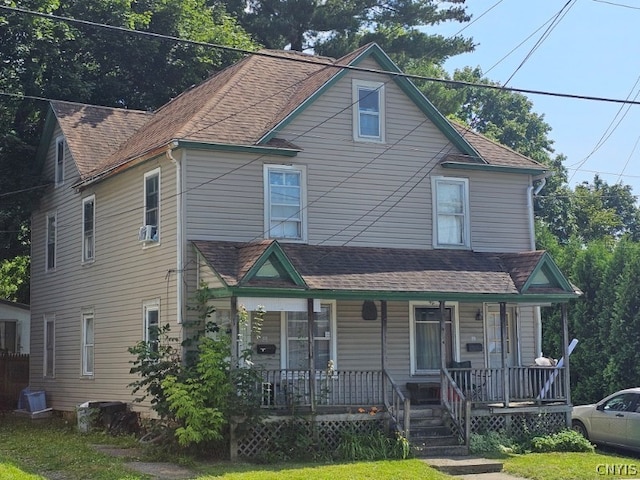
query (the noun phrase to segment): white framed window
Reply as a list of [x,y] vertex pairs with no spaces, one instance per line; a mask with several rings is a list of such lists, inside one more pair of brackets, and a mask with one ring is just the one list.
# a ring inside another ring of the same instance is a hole
[[[424,303],[410,302],[410,343],[411,375],[429,374],[439,372],[441,365],[440,305],[436,302],[428,302]],[[458,332],[457,303],[447,302],[445,306],[445,361],[447,365],[459,355],[457,344]]]
[[159,341],[159,330],[160,326],[159,322],[160,316],[160,299],[156,299],[151,301],[143,303],[143,335],[144,341],[150,344],[152,350],[156,352],[158,351]]
[[266,238],[283,239],[295,241],[306,241],[306,170],[305,166],[273,165],[265,164],[264,169],[264,201],[265,213],[264,217]]
[[144,176],[144,213],[143,224],[146,231],[146,236],[142,239],[146,242],[159,242],[160,238],[160,168],[147,172]]
[[82,223],[83,227],[82,240],[82,262],[89,262],[94,260],[95,250],[95,195],[91,195],[91,196],[84,198],[82,202]]
[[54,270],[56,266],[56,254],[57,232],[57,213],[55,212],[47,215],[46,220],[46,244],[45,257],[46,255],[45,263],[47,271]]
[[384,83],[359,80],[354,79],[352,83],[353,123],[353,130],[354,140],[358,141],[385,142],[385,106]]
[[43,319],[44,321],[44,335],[43,358],[43,377],[53,378],[55,375],[55,315],[51,314],[45,314]]
[[433,244],[435,248],[470,248],[469,190],[468,178],[439,177],[432,177],[433,226]]
[[82,314],[82,376],[93,376],[94,372],[94,330],[95,324],[94,320],[95,318],[93,312],[86,312]]
[[[281,330],[282,334],[281,345],[281,369],[308,370],[309,366],[308,343],[308,316],[306,311],[289,312],[281,313]],[[329,361],[333,361],[333,369],[337,369],[336,301],[327,302],[323,301],[320,306],[320,312],[316,312],[313,335],[315,370],[327,370]]]
[[55,185],[56,187],[60,186],[64,184],[65,168],[65,144],[64,137],[61,136],[56,139],[56,148],[55,171]]

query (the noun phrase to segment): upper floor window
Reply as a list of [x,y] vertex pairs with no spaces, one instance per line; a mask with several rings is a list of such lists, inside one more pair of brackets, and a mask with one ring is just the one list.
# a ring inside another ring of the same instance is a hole
[[354,141],[363,141],[384,142],[385,109],[384,108],[384,84],[379,82],[374,82],[358,80],[353,80],[352,88],[353,116]]
[[58,186],[62,185],[64,183],[65,151],[65,143],[63,137],[58,137],[56,140],[56,149],[55,172],[55,185]]
[[93,312],[88,312],[83,314],[82,319],[82,375],[87,376],[92,376],[94,372],[94,316]]
[[462,178],[440,177],[432,177],[433,217],[433,241],[434,247],[470,248],[470,232],[468,188],[468,180]]
[[160,168],[144,174],[144,226],[140,233],[142,241],[159,242],[159,235],[160,227],[159,223],[160,217]]
[[51,270],[55,269],[56,263],[56,241],[57,237],[56,226],[56,216],[58,216],[54,213],[47,215],[46,221],[46,270]]
[[91,196],[83,199],[82,206],[83,225],[82,248],[82,258],[83,262],[94,260],[95,240],[95,196]]
[[306,234],[305,214],[306,206],[306,173],[303,166],[264,165],[265,215],[265,230],[268,238],[299,240],[305,240]]

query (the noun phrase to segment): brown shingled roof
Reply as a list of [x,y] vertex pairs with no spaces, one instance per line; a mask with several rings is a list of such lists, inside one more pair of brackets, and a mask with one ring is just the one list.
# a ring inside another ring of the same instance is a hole
[[[397,292],[420,292],[500,295],[509,294],[518,295],[522,286],[533,271],[544,252],[528,252],[512,254],[487,253],[455,250],[429,250],[288,244],[278,244],[310,290]],[[194,245],[212,267],[230,287],[239,286],[243,276],[252,266],[246,263],[252,258],[257,259],[272,241],[249,243],[214,241],[195,241]],[[544,293],[569,294],[558,287]],[[270,287],[254,280],[250,286]]]
[[470,158],[459,155],[454,155],[448,160],[459,161],[467,161],[473,163],[486,163],[490,165],[525,168],[535,168],[545,170],[548,168],[540,163],[486,137],[472,130],[467,126],[462,125],[452,121],[451,124],[464,138],[482,157],[482,159]]
[[116,151],[121,144],[152,117],[152,113],[141,111],[104,107],[90,106],[65,102],[53,101],[51,105],[64,135],[80,174],[83,179]]
[[[262,51],[260,55],[249,55],[237,63],[215,74],[200,84],[184,92],[153,113],[110,108],[72,105],[56,102],[52,104],[80,171],[82,180],[93,178],[165,146],[176,140],[218,144],[248,146],[259,144],[279,124],[298,109],[316,92],[342,70],[340,66],[350,65],[372,45],[366,45],[337,60],[290,51]],[[455,156],[457,160],[530,168],[544,168],[540,164],[453,122],[453,126],[483,159]],[[276,148],[298,148],[293,144],[273,138],[266,145]]]

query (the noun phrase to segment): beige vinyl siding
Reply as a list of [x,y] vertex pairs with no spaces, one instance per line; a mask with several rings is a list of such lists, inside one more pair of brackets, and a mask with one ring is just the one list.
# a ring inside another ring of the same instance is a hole
[[[521,350],[521,362],[522,366],[526,366],[533,365],[535,359],[538,355],[535,347],[536,325],[534,319],[534,306],[526,306],[518,307],[518,319],[519,335]],[[549,352],[555,358],[559,358],[563,353],[553,352]]]
[[[187,238],[245,241],[264,238],[263,163],[307,166],[307,209],[308,243],[313,244],[413,248],[432,248],[431,175],[445,175],[470,179],[471,248],[480,251],[520,251],[530,249],[526,194],[529,176],[443,169],[437,163],[456,150],[435,125],[431,123],[395,83],[380,75],[350,72],[300,114],[276,136],[302,147],[297,157],[285,158],[255,154],[188,150],[185,170],[187,181]],[[386,143],[354,142],[352,132],[352,82],[353,78],[385,81],[386,123]],[[376,66],[371,60],[366,66]]]
[[[134,379],[129,373],[132,357],[126,350],[143,338],[143,302],[160,300],[160,324],[171,323],[174,333],[180,331],[176,322],[176,288],[175,167],[162,156],[81,192],[65,189],[48,190],[42,199],[40,209],[33,214],[32,247],[32,348],[31,389],[45,389],[49,405],[58,410],[72,410],[78,404],[88,400],[118,400],[130,402],[134,399],[127,385]],[[161,242],[159,246],[145,248],[138,241],[138,231],[143,222],[143,173],[161,167]],[[45,313],[55,314],[56,326],[56,379],[42,379],[43,317]],[[95,193],[95,261],[82,264],[82,198]],[[85,378],[81,374],[82,311],[93,311],[95,318],[94,376]],[[45,215],[55,204],[58,212],[57,266],[54,272],[44,272]],[[51,146],[44,171],[51,169],[55,151]],[[65,178],[70,179],[68,163]]]
[[195,285],[199,288],[203,284],[212,289],[221,288],[225,287],[225,285],[204,260],[201,255],[200,255],[192,251],[189,254],[189,258],[186,264],[191,264],[192,261],[196,261],[198,266],[197,269],[197,282],[193,283],[189,282],[188,284]]

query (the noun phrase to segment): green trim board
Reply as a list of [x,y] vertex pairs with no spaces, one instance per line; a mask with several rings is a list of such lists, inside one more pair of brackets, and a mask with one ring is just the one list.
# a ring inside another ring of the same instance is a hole
[[540,273],[544,275],[551,285],[562,289],[568,292],[574,292],[574,288],[572,286],[564,276],[556,264],[548,253],[544,252],[538,263],[522,287],[521,291],[524,295],[529,288],[537,286],[534,282],[536,278],[540,278]]
[[542,168],[537,169],[533,168],[514,167],[499,165],[495,165],[475,163],[455,162],[446,161],[439,164],[444,168],[447,168],[461,170],[481,170],[496,173],[511,173],[535,175],[548,171],[548,169]]
[[[394,75],[394,81],[401,89],[416,105],[442,132],[462,153],[481,159],[480,155],[454,128],[409,79],[403,76]],[[257,144],[262,144],[275,137],[278,132],[289,124],[320,96],[347,74],[351,70],[342,68],[324,84],[258,141]],[[378,62],[382,68],[390,72],[403,73],[398,67],[383,51],[377,44],[373,43],[348,65],[356,66],[370,56]]]
[[427,301],[491,302],[504,302],[517,304],[522,303],[530,304],[543,303],[565,303],[578,297],[577,293],[551,294],[471,294],[449,292],[401,292],[379,291],[329,290],[322,290],[278,288],[260,288],[240,286],[216,289],[212,289],[212,294],[217,298],[223,298],[233,296],[256,297],[279,297],[347,300]]
[[267,262],[271,262],[275,267],[280,266],[292,282],[299,287],[307,287],[306,283],[302,277],[297,271],[288,258],[280,246],[277,241],[273,241],[260,256],[242,279],[238,279],[239,285],[245,284],[257,277],[261,269]]
[[181,140],[177,140],[178,147],[195,150],[230,151],[228,152],[245,153],[259,153],[265,155],[275,155],[279,156],[292,157],[296,156],[302,150],[269,147],[262,145],[240,145],[222,144]]
[[41,171],[45,161],[49,145],[51,142],[57,121],[57,118],[50,102],[49,104],[42,133],[36,153],[36,161],[37,171]]

